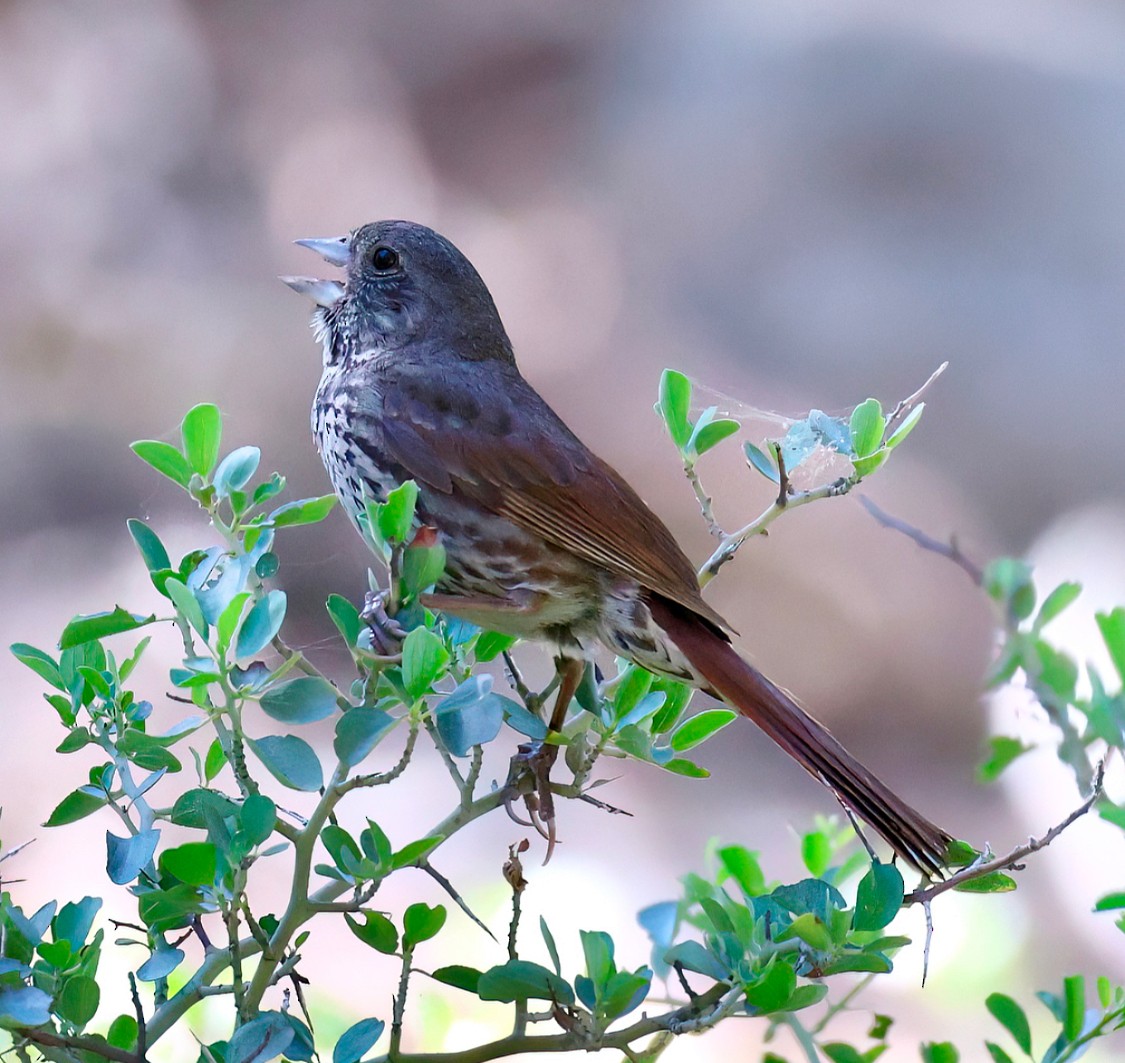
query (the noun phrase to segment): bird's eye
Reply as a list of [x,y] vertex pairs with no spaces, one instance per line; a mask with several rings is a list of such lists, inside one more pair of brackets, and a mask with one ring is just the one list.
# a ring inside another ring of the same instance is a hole
[[371,259],[372,264],[376,270],[383,271],[388,271],[397,267],[399,263],[399,255],[392,249],[388,247],[382,246],[376,248],[372,254]]

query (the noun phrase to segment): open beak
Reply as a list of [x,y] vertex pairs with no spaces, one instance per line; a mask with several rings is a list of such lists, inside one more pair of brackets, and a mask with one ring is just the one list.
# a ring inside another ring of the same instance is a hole
[[320,279],[298,276],[283,276],[278,278],[295,291],[310,298],[319,306],[327,308],[331,306],[344,295],[344,286],[336,280]]
[[338,266],[346,266],[349,260],[350,250],[350,235],[336,238],[321,238],[299,239],[294,242],[299,245],[308,248],[318,253],[330,264]]

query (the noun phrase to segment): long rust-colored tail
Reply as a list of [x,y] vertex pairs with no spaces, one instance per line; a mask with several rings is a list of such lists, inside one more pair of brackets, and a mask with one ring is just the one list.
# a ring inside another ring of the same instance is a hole
[[831,789],[844,804],[865,821],[905,860],[922,871],[939,874],[947,864],[947,850],[952,838],[903,801],[849,753],[827,729],[801,709],[792,698],[745,661],[716,629],[683,607],[652,594],[648,603],[654,619],[712,688],[710,692],[718,696],[756,724],[788,754]]

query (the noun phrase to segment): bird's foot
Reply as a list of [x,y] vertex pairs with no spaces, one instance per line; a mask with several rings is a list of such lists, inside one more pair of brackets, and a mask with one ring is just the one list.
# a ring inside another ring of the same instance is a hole
[[389,592],[381,592],[367,591],[360,617],[370,630],[371,634],[373,652],[380,656],[389,657],[398,655],[407,633],[397,621],[387,613],[386,606]]
[[[532,827],[548,842],[544,863],[550,862],[557,840],[554,803],[550,785],[550,771],[558,755],[559,747],[554,744],[536,741],[519,744],[517,753],[512,757],[505,787],[504,807],[510,818],[521,825]],[[528,818],[522,819],[513,806],[517,798],[521,798]]]

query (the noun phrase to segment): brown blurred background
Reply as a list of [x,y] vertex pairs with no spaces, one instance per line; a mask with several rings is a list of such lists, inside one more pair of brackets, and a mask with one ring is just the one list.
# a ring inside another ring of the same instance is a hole
[[[700,560],[710,546],[672,447],[650,409],[662,367],[679,367],[734,410],[843,412],[871,393],[894,403],[949,359],[918,432],[866,490],[885,508],[943,538],[954,532],[972,557],[1040,551],[1058,578],[1079,574],[1090,588],[1079,609],[1125,601],[1121,455],[1125,446],[1125,7],[1095,0],[907,5],[885,2],[606,2],[220,3],[165,0],[129,5],[27,0],[0,4],[0,496],[0,636],[50,646],[73,612],[156,604],[123,529],[126,517],[144,516],[180,550],[201,538],[183,501],[126,451],[135,437],[172,438],[191,403],[214,400],[225,410],[228,445],[261,444],[264,469],[287,472],[296,498],[328,490],[307,426],[321,356],[306,329],[307,307],[274,277],[322,268],[293,238],[336,235],[377,217],[410,217],[443,231],[470,256],[492,289],[526,374],[586,441],[629,476]],[[877,770],[953,831],[1004,849],[1066,814],[1077,795],[1047,761],[1017,765],[1003,787],[979,788],[973,777],[989,725],[978,691],[991,646],[988,606],[957,570],[881,529],[849,499],[796,512],[743,551],[712,591],[763,669],[795,691]],[[621,962],[646,961],[634,910],[675,893],[677,874],[702,866],[710,837],[762,849],[769,874],[800,875],[793,836],[832,801],[748,727],[734,727],[702,755],[714,779],[690,783],[632,765],[605,796],[637,813],[629,822],[566,808],[561,853],[532,879],[527,903],[577,949],[576,928],[622,930]],[[1085,822],[1029,869],[1017,898],[943,902],[926,991],[915,954],[863,1002],[901,1017],[892,1059],[915,1059],[917,1040],[953,1037],[976,1059],[980,1035],[1001,1036],[982,1006],[990,988],[1029,998],[1070,972],[1124,974],[1120,933],[1087,913],[1100,886],[1125,880],[1120,838]],[[49,755],[62,735],[32,676],[5,659],[1,765],[4,842],[24,841],[89,765]],[[321,529],[296,531],[281,548],[295,641],[326,668],[341,670],[321,602],[330,591],[360,596],[367,557],[337,513]],[[71,880],[63,893],[106,892],[96,820],[42,836],[21,861],[21,901],[37,908],[51,870]],[[386,1011],[381,965],[347,947],[356,977],[332,999],[340,938],[310,951],[313,996],[351,1019]],[[518,827],[486,823],[444,860],[447,874],[470,861],[461,889],[502,927],[504,900],[496,871]],[[722,523],[735,528],[769,503],[766,482],[744,470],[733,445],[701,466]],[[465,999],[431,994],[421,1047],[462,1044],[491,1021],[458,1012]],[[757,1023],[674,1046],[671,1060],[756,1057]],[[153,654],[150,697],[160,700],[171,644]],[[419,834],[442,807],[425,787],[417,794]],[[478,932],[458,923],[467,962],[485,961]],[[758,416],[749,437],[779,431],[780,418]],[[842,1021],[841,1033],[862,1033],[864,1015]],[[116,894],[109,913],[126,918],[129,898]],[[1076,626],[1078,659],[1094,651]]]

